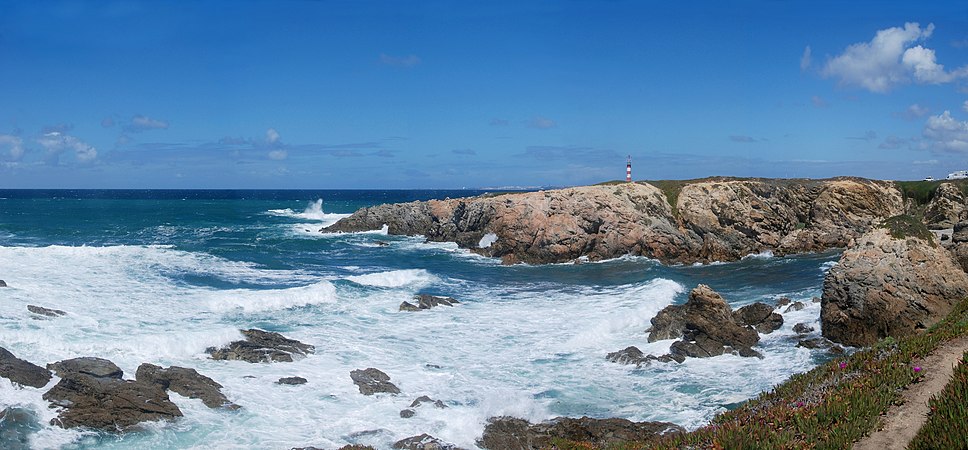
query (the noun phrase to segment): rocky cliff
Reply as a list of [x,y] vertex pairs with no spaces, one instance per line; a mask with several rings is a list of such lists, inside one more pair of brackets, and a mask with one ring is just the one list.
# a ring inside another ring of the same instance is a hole
[[652,257],[668,264],[735,260],[749,254],[770,251],[784,254],[844,247],[879,221],[904,211],[902,196],[893,183],[853,178],[822,180],[747,180],[719,178],[686,182],[661,190],[650,183],[627,183],[411,203],[380,205],[362,209],[321,232],[353,232],[379,229],[386,225],[390,234],[424,236],[431,241],[450,241],[484,255],[502,258],[505,263],[544,263],[567,262],[583,256],[596,261],[628,254]]

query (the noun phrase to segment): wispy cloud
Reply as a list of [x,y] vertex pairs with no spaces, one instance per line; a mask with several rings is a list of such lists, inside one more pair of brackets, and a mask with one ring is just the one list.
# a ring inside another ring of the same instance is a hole
[[740,135],[730,135],[729,138],[730,141],[740,143],[754,143],[760,141],[752,136]]
[[0,134],[0,149],[7,148],[8,161],[18,161],[24,156],[24,150],[22,138],[14,135],[4,134]]
[[925,124],[922,132],[922,136],[929,140],[933,149],[945,151],[964,152],[968,152],[968,121],[960,121],[951,116],[950,112],[946,110],[940,115],[930,117]]
[[85,143],[76,137],[56,131],[52,131],[42,135],[37,141],[46,151],[45,161],[49,164],[54,165],[58,165],[61,154],[68,150],[73,150],[76,160],[83,163],[91,162],[97,157],[97,150],[93,147]]
[[805,47],[805,48],[800,60],[800,67],[801,71],[805,71],[811,66],[812,62],[812,51],[809,45]]
[[968,65],[952,71],[946,71],[943,65],[937,63],[934,50],[915,44],[930,37],[934,29],[934,25],[930,24],[923,30],[918,23],[906,23],[903,28],[895,27],[879,30],[871,41],[852,44],[846,48],[844,52],[828,60],[821,73],[825,77],[838,79],[842,86],[852,85],[859,86],[872,92],[885,93],[897,86],[913,82],[920,84],[936,84],[947,83],[960,78],[968,77]]
[[380,61],[382,64],[394,67],[407,68],[415,67],[421,63],[421,58],[412,54],[404,56],[393,56],[381,53],[380,56]]
[[916,120],[925,116],[930,113],[930,109],[926,107],[916,103],[907,107],[904,111],[895,113],[893,115],[900,118],[911,121]]
[[889,150],[893,150],[898,149],[904,147],[909,147],[911,142],[909,139],[902,138],[892,135],[886,138],[882,143],[878,145],[879,149]]
[[554,128],[558,125],[554,120],[541,116],[536,116],[527,122],[528,127],[538,129],[549,129]]
[[167,121],[155,119],[142,115],[135,115],[130,121],[130,122],[123,127],[125,131],[133,133],[138,133],[150,130],[165,129],[169,128],[169,123]]

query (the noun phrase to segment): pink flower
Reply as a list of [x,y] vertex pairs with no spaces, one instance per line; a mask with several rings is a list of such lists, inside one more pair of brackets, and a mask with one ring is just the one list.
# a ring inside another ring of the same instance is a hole
[[840,369],[845,369],[847,367],[847,363],[845,362],[840,362],[839,365]]
[[915,373],[918,373],[923,369],[919,366],[915,366],[914,365],[913,370]]
[[804,406],[804,402],[800,401],[799,401],[796,403],[797,407],[802,407]]

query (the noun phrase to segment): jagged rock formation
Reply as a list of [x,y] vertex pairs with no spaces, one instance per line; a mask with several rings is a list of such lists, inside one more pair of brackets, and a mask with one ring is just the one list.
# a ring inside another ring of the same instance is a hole
[[63,408],[52,423],[66,428],[86,427],[109,431],[124,431],[146,421],[167,420],[181,417],[182,413],[158,384],[122,379],[123,372],[110,361],[98,358],[77,358],[47,365],[62,379],[42,397],[55,405]]
[[968,276],[953,260],[949,253],[934,243],[928,231],[921,224],[903,216],[889,220],[892,229],[877,228],[864,235],[849,249],[844,252],[839,263],[830,270],[824,280],[821,319],[822,335],[835,342],[853,346],[871,345],[883,337],[910,335],[931,325],[950,312],[954,305],[968,294]]
[[292,339],[287,338],[278,333],[254,329],[240,330],[247,339],[233,342],[222,348],[211,347],[205,350],[216,360],[240,360],[253,363],[264,362],[292,362],[294,357],[298,358],[315,352],[315,347]]
[[[758,333],[768,334],[780,328],[783,324],[783,317],[779,314],[775,312],[773,307],[761,302],[757,302],[742,307],[732,313],[732,317],[734,322],[741,326],[752,326]],[[798,304],[803,305],[799,302],[795,302]]]
[[[362,209],[321,232],[352,232],[379,229],[386,225],[390,234],[422,235],[431,241],[451,241],[487,256],[499,257],[506,263],[563,263],[581,257],[597,260],[631,254],[651,257],[667,263],[684,263],[735,260],[752,253],[771,251],[783,254],[843,247],[880,220],[902,213],[904,206],[900,192],[892,183],[852,178],[825,180],[757,180],[713,179],[690,182],[668,194],[648,183],[630,183],[470,198],[382,205]],[[667,194],[676,197],[675,205],[668,203]]]
[[166,369],[156,365],[145,363],[139,366],[136,373],[136,380],[140,382],[157,384],[163,389],[173,391],[188,398],[201,399],[207,407],[214,408],[239,409],[239,406],[229,401],[221,391],[222,386],[210,378],[198,373],[195,369],[173,366]]
[[449,443],[447,443],[427,434],[421,434],[421,435],[409,437],[396,442],[392,446],[393,449],[411,450],[459,450],[459,447]]
[[350,374],[352,380],[358,387],[361,394],[366,395],[372,395],[376,393],[385,393],[396,394],[400,393],[399,388],[389,381],[390,377],[386,373],[374,368],[368,368],[363,370],[353,370]]
[[6,349],[0,347],[0,377],[6,378],[13,382],[25,386],[29,386],[37,388],[43,387],[50,381],[51,377],[50,372],[44,368],[18,358]]
[[948,247],[949,251],[962,269],[968,272],[968,220],[954,225],[951,241]]
[[402,302],[399,308],[400,311],[416,311],[428,309],[441,305],[452,306],[461,302],[453,298],[436,296],[425,294],[418,294],[413,297],[416,304],[411,303],[406,301]]
[[488,421],[481,438],[476,442],[481,448],[493,450],[524,450],[552,448],[552,439],[557,438],[589,443],[598,448],[610,448],[610,445],[631,442],[646,444],[657,437],[669,434],[686,432],[683,428],[675,424],[664,422],[634,422],[620,418],[596,419],[587,417],[577,418],[557,418],[544,423],[532,424],[525,420],[511,417],[492,417]]
[[65,311],[55,309],[51,309],[34,305],[27,305],[27,310],[32,313],[39,315],[50,317],[56,317],[66,315]]
[[924,215],[924,222],[930,229],[943,229],[950,228],[961,221],[968,220],[968,207],[966,207],[966,199],[960,188],[951,183],[942,183],[936,189],[933,196],[925,208]]

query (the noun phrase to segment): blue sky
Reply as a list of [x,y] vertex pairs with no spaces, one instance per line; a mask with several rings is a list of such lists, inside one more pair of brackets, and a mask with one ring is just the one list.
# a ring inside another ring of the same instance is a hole
[[624,178],[626,155],[632,154],[635,179],[683,179],[709,176],[816,177],[851,175],[889,179],[918,179],[968,168],[968,2],[753,2],[551,1],[426,2],[304,1],[97,2],[0,0],[0,188],[436,188],[577,185]]

